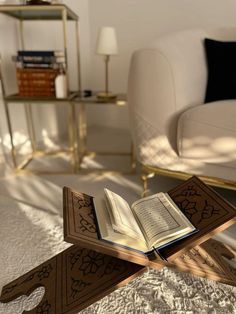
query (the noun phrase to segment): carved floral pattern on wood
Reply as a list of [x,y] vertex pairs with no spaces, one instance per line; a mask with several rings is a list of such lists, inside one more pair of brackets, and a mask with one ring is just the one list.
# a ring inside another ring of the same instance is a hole
[[99,295],[106,295],[110,289],[115,289],[116,285],[144,269],[144,267],[113,257],[74,245],[50,260],[37,267],[33,270],[14,281],[3,288],[0,302],[6,302],[10,301],[21,295],[29,295],[35,289],[41,286],[45,287],[45,294],[42,300],[36,308],[26,313],[32,314],[52,314],[75,313],[75,309],[78,311],[99,299]]

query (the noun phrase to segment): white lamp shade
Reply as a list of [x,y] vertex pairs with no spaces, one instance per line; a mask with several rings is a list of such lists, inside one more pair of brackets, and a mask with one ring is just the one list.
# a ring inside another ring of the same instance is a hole
[[98,54],[107,55],[114,55],[118,53],[117,40],[116,36],[116,32],[114,28],[112,27],[102,27],[99,32],[97,42],[97,46],[96,51]]

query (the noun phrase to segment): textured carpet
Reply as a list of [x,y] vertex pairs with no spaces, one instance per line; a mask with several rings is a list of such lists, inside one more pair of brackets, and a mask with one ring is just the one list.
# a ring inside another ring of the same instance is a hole
[[194,277],[190,275],[174,271],[166,268],[159,271],[151,269],[125,286],[114,292],[105,298],[81,312],[84,314],[99,313],[112,313],[116,314],[127,313],[135,313],[139,314],[148,313],[162,313],[181,314],[200,313],[204,314],[209,313],[216,313],[225,314],[236,313],[236,288],[231,287],[206,280]]
[[[75,188],[78,184],[84,187],[83,192],[88,191],[92,178],[87,183],[80,180],[78,176],[73,178],[63,177],[57,186],[53,181],[31,177],[27,178],[19,178],[1,182],[0,193],[0,246],[0,291],[2,286],[33,268],[68,247],[67,243],[63,242],[61,185],[65,184]],[[236,313],[236,288],[195,277],[165,268],[160,271],[150,270],[123,287],[81,312],[85,314],[98,313],[102,314],[115,313],[179,313],[216,313],[223,314]],[[30,297],[21,297],[8,304],[0,304],[0,314],[18,314],[31,309],[40,302],[44,292],[42,288],[32,293]],[[136,187],[135,182],[122,178],[119,185],[121,191]],[[109,183],[107,178],[102,178],[96,187],[107,186],[114,189],[118,183],[114,179]]]

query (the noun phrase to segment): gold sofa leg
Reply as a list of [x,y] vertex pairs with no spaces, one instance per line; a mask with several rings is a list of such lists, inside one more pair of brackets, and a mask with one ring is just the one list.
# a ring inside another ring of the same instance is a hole
[[[165,176],[175,178],[182,180],[186,180],[195,174],[191,173],[176,171],[161,168],[143,165],[142,164],[143,169],[142,172],[141,179],[143,183],[143,193],[140,195],[143,197],[147,195],[148,191],[148,187],[147,180],[157,174],[163,176]],[[221,178],[213,177],[209,176],[197,175],[199,178],[207,184],[210,185],[223,188],[225,189],[236,190],[236,181],[226,180]]]
[[148,179],[153,178],[155,174],[154,172],[145,172],[147,173],[143,173],[141,176],[141,178],[143,185],[143,191],[141,195],[141,197],[143,197],[147,196],[148,192],[149,192],[148,185]]

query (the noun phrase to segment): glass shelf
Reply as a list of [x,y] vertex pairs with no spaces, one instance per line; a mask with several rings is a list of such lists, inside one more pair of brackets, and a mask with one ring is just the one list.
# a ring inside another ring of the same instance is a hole
[[10,95],[4,97],[4,100],[9,103],[36,103],[61,102],[68,102],[73,100],[78,94],[78,92],[70,92],[68,97],[66,98],[47,97],[40,96],[30,97],[23,97],[18,94],[14,94]]
[[67,13],[67,19],[75,21],[78,20],[78,16],[71,10],[65,5],[0,5],[0,13],[2,13],[20,20],[61,20],[62,18],[62,13],[65,9]]
[[127,104],[126,94],[117,94],[117,97],[114,99],[103,100],[99,100],[96,98],[96,94],[88,97],[80,97],[78,92],[76,91],[72,91],[68,93],[70,95],[66,98],[59,99],[54,97],[46,97],[41,96],[29,97],[23,97],[18,94],[12,94],[4,97],[4,100],[9,103],[33,103],[33,102],[37,103],[58,102],[68,102],[73,101],[74,103],[89,104],[112,104],[120,106],[128,105]]
[[117,94],[115,99],[97,99],[96,92],[91,96],[85,97],[81,97],[77,96],[74,98],[74,102],[76,102],[84,104],[112,104],[116,105],[121,106],[127,105],[127,101],[126,96],[125,94]]

